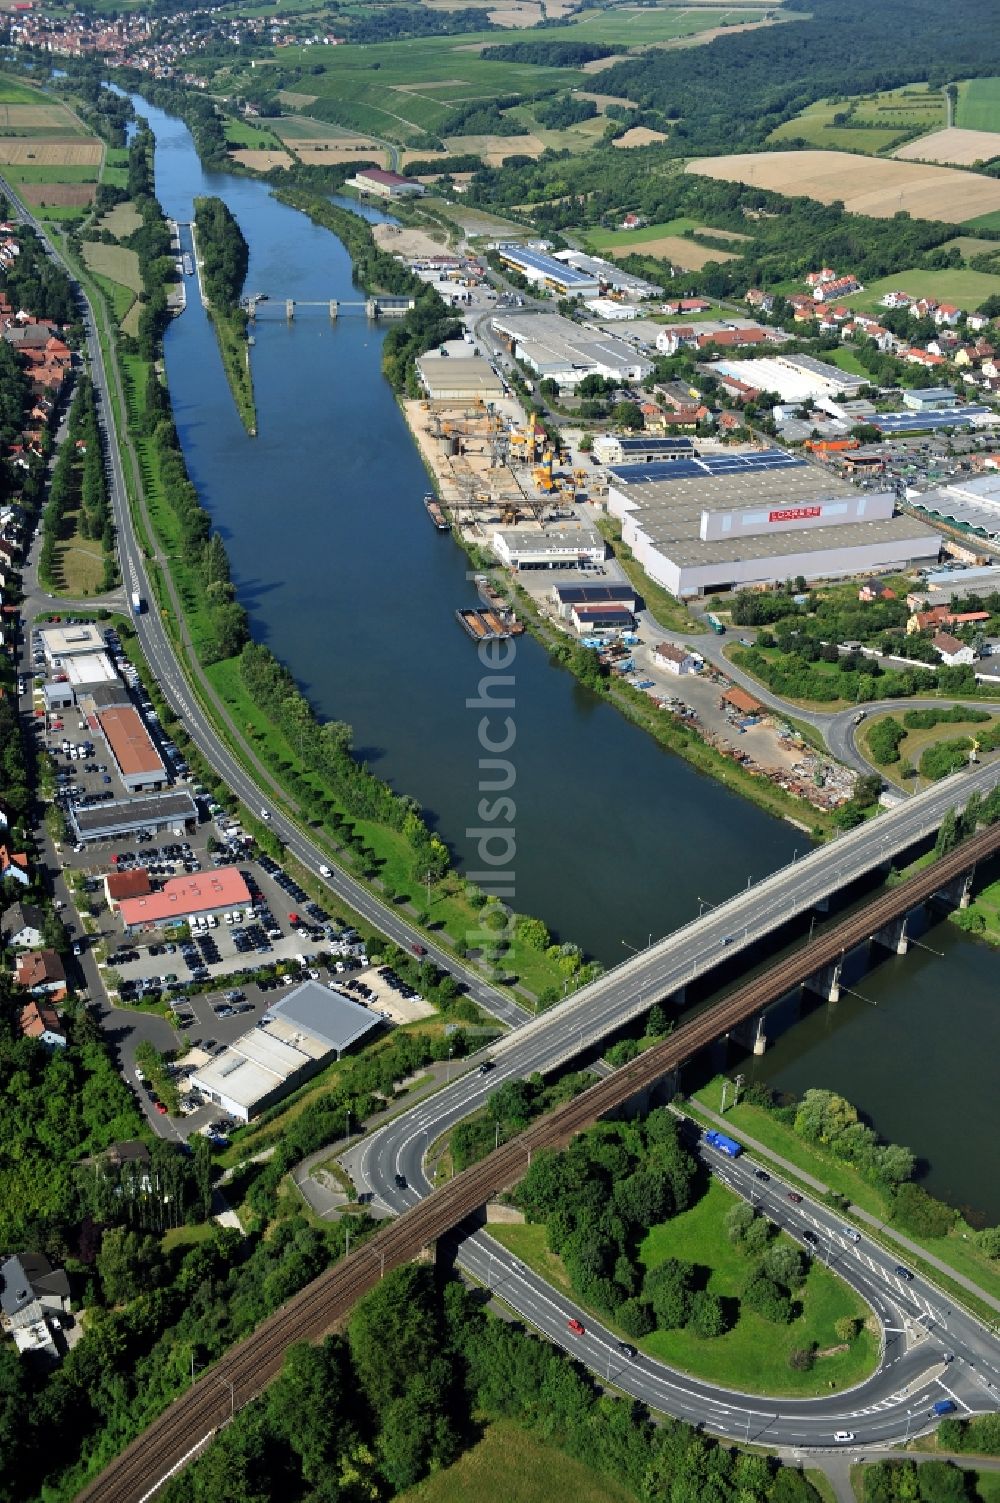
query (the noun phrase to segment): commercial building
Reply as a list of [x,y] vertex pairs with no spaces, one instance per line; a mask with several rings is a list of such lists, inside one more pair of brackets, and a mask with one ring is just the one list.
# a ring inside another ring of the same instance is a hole
[[679,645],[669,642],[659,642],[655,648],[654,661],[657,666],[676,676],[698,671],[702,663],[694,654]]
[[869,383],[869,378],[856,376],[811,356],[799,354],[743,359],[723,359],[711,365],[713,375],[725,375],[757,391],[777,394],[781,401],[798,404],[841,393],[853,394]]
[[529,282],[565,297],[596,297],[602,288],[600,278],[582,271],[539,250],[514,244],[500,244],[496,249],[502,264],[516,271]]
[[130,793],[164,786],[168,780],[166,769],[137,711],[130,705],[108,707],[96,714],[96,723],[103,735],[125,787]]
[[617,606],[634,614],[638,603],[635,590],[625,581],[620,584],[613,583],[598,585],[572,585],[556,584],[552,590],[552,597],[560,617],[568,620],[574,607],[591,605]]
[[956,403],[956,393],[952,387],[929,387],[927,388],[907,389],[903,391],[902,398],[904,406],[914,411],[920,412],[929,409],[954,407]]
[[126,932],[182,924],[194,917],[220,913],[249,905],[252,900],[245,879],[236,868],[230,867],[168,879],[158,892],[120,899],[119,910]]
[[584,275],[595,278],[602,286],[633,301],[638,301],[662,295],[662,288],[621,268],[615,262],[592,256],[576,250],[566,249],[555,253],[555,258]]
[[948,523],[964,532],[984,539],[994,545],[1000,545],[1000,475],[993,474],[962,481],[956,484],[927,492],[907,491],[907,504],[931,517]]
[[592,568],[602,563],[606,555],[606,544],[597,532],[583,526],[559,528],[541,526],[496,530],[491,540],[491,548],[505,566],[517,570],[564,569]]
[[419,357],[416,363],[419,380],[431,402],[453,402],[466,403],[480,399],[486,402],[499,400],[505,393],[504,384],[488,360],[475,357],[442,356],[438,353],[432,352]]
[[865,420],[878,428],[884,437],[893,437],[907,434],[927,432],[947,428],[981,428],[994,426],[1000,423],[1000,417],[993,409],[983,406],[964,404],[959,406],[923,408],[918,411],[879,413]]
[[523,312],[503,313],[493,316],[492,327],[512,352],[542,379],[554,379],[561,387],[574,387],[589,375],[599,375],[618,382],[642,380],[653,371],[653,365],[623,341],[600,330],[589,329],[557,314]]
[[623,538],[652,579],[679,597],[727,588],[769,584],[800,574],[810,579],[835,578],[937,559],[941,538],[912,518],[896,515],[893,492],[861,492],[780,449],[695,458],[656,465],[616,467],[609,472],[608,512],[621,520]]
[[100,629],[92,623],[82,623],[77,625],[53,626],[37,629],[36,636],[41,643],[47,661],[51,666],[56,659],[65,660],[75,656],[104,653],[106,645]]
[[88,653],[63,658],[63,670],[67,681],[76,692],[98,685],[115,685],[121,688],[123,702],[127,702],[127,697],[116,670],[106,652]]
[[246,1122],[320,1070],[333,1055],[339,1059],[343,1052],[380,1025],[378,1016],[341,993],[310,980],[291,991],[263,1015],[258,1026],[242,1036],[192,1076],[192,1085],[237,1120]]
[[143,830],[153,834],[168,830],[191,832],[197,823],[198,811],[192,795],[184,789],[127,799],[104,802],[94,805],[70,805],[67,815],[76,842],[84,844],[123,839]]
[[593,454],[605,465],[628,465],[670,461],[695,456],[694,442],[690,438],[654,437],[646,434],[631,436],[605,434],[594,437]]
[[393,172],[375,168],[365,168],[358,172],[348,183],[362,193],[386,199],[394,199],[423,195],[425,191],[424,185],[413,178],[408,178]]
[[580,636],[596,631],[617,630],[631,631],[635,624],[633,614],[622,605],[610,604],[580,604],[572,606],[570,618]]
[[610,321],[637,321],[639,316],[639,310],[634,304],[615,300],[607,297],[598,297],[585,300],[584,307],[595,319],[602,319]]

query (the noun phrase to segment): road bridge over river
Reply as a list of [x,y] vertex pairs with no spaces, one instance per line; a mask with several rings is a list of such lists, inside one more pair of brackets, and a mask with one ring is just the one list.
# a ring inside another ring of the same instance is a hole
[[[422,1161],[429,1140],[474,1110],[501,1080],[548,1068],[558,1057],[564,1007],[547,1014],[542,1029],[520,1028],[496,1054],[497,1066],[486,1078],[473,1072],[364,1141],[358,1174],[398,1216],[288,1302],[193,1385],[79,1495],[80,1503],[140,1503],[210,1439],[229,1414],[261,1392],[278,1374],[290,1343],[319,1339],[336,1327],[377,1280],[457,1229],[489,1199],[518,1182],[538,1149],[563,1147],[575,1134],[642,1095],[698,1052],[858,944],[879,933],[1000,849],[1000,825],[982,831],[934,865],[874,898],[869,904],[676,1030],[672,1036],[550,1114],[436,1191],[423,1176]],[[902,1356],[908,1377],[885,1372],[899,1356],[897,1352],[867,1384],[846,1394],[781,1404],[785,1418],[755,1400],[754,1436],[772,1444],[820,1444],[859,1412],[875,1414],[866,1423],[889,1439],[916,1387],[926,1386],[941,1359],[920,1351]],[[663,1409],[689,1413],[680,1401],[693,1383],[643,1358],[620,1354],[611,1335],[591,1325],[582,1357],[601,1372],[606,1356],[610,1378],[614,1344],[615,1385]],[[840,1269],[845,1278],[877,1300],[884,1322],[902,1308],[902,1318],[938,1319],[924,1291],[902,1287],[892,1295],[873,1290],[881,1265],[870,1256]],[[999,1378],[996,1343],[970,1318],[951,1310],[947,1342],[971,1365],[974,1360]],[[565,1298],[527,1284],[520,1269],[532,1322],[540,1324],[539,1309],[565,1341]],[[734,1401],[742,1430],[745,1399],[722,1391]],[[996,1394],[987,1394],[980,1407],[996,1407]],[[514,1285],[503,1297],[519,1309]],[[719,1391],[697,1383],[715,1400]]]

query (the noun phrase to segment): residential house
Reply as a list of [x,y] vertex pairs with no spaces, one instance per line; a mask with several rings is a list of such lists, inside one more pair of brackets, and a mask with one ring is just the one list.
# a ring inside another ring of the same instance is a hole
[[153,890],[147,870],[141,869],[113,871],[104,876],[103,882],[110,912],[115,913],[123,899],[148,896]]
[[624,215],[620,225],[621,230],[632,230],[644,227],[647,221],[644,217],[634,212],[629,212]]
[[745,300],[749,306],[760,311],[769,312],[773,310],[775,300],[774,295],[757,288],[750,288],[745,295]]
[[705,298],[692,297],[669,300],[661,304],[661,312],[670,315],[696,314],[709,311],[712,307],[711,301]]
[[656,339],[656,347],[657,351],[668,356],[676,353],[682,346],[695,344],[697,337],[696,332],[693,326],[670,325],[662,329]]
[[16,983],[36,996],[47,995],[54,1001],[62,1000],[67,994],[65,971],[61,959],[54,949],[41,948],[22,953],[17,958],[15,973]]
[[50,1358],[58,1357],[59,1353],[56,1337],[62,1323],[61,1317],[70,1312],[70,1293],[68,1280],[64,1270],[54,1269],[42,1254],[22,1253],[6,1257],[0,1266],[0,1308],[4,1327],[13,1337],[19,1354],[35,1353]]
[[[976,624],[989,620],[990,616],[988,611],[953,611],[949,605],[940,604],[924,609],[917,608],[908,620],[906,630],[911,635],[937,627]],[[921,599],[924,597],[914,596],[913,598]]]
[[910,307],[914,300],[910,295],[902,291],[892,291],[883,295],[880,299],[881,305],[889,309],[904,309]]
[[0,922],[0,936],[5,946],[16,949],[23,948],[36,948],[41,945],[43,936],[43,915],[40,909],[31,904],[16,902],[8,906]]
[[971,665],[976,658],[972,647],[963,643],[947,632],[939,632],[932,640],[932,645],[938,653],[944,666],[948,667],[966,665]]
[[968,313],[966,319],[966,325],[972,332],[978,332],[989,326],[990,320],[989,316],[978,312]]
[[750,328],[726,329],[697,336],[696,342],[699,350],[713,345],[723,348],[732,348],[769,342],[770,336],[765,329],[755,326]]
[[942,355],[916,347],[910,347],[900,352],[903,359],[910,363],[929,369],[935,369],[946,363]]
[[721,388],[734,400],[740,403],[755,400],[760,394],[759,390],[735,377],[727,375],[719,375],[718,381]]
[[865,581],[859,590],[858,595],[859,601],[869,603],[879,599],[891,600],[896,598],[896,592],[889,586],[875,579],[870,579]]
[[936,300],[929,298],[921,298],[912,302],[909,307],[910,316],[916,318],[933,318],[937,311],[939,306]]
[[656,647],[653,656],[655,665],[676,676],[698,671],[700,660],[689,651],[675,644],[668,642],[659,642]]
[[807,286],[814,289],[833,282],[836,280],[836,273],[834,269],[829,267],[823,267],[820,271],[807,274],[804,280]]
[[67,1040],[58,1015],[55,1010],[49,1003],[33,999],[22,1008],[19,1017],[19,1025],[22,1036],[33,1038],[48,1048],[66,1048]]
[[23,852],[12,852],[5,843],[0,842],[0,881],[9,878],[17,882],[23,887],[27,887],[30,883],[29,866],[27,854]]
[[936,309],[933,316],[936,325],[941,326],[955,327],[962,319],[964,310],[957,306],[949,303],[941,303]]
[[853,275],[846,275],[821,283],[815,289],[814,296],[816,303],[827,303],[843,297],[862,291],[863,287]]

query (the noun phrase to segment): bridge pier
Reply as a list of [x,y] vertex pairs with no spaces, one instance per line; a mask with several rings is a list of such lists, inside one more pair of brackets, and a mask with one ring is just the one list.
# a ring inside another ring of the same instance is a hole
[[285,304],[286,310],[286,317],[288,321],[293,321],[295,310],[295,301],[292,299],[287,299]]
[[836,1003],[840,999],[843,962],[839,961],[834,965],[826,967],[807,979],[803,984],[808,989],[815,992],[830,1003]]
[[379,316],[379,304],[375,298],[369,298],[365,303],[366,314],[369,319],[377,319]]
[[336,299],[331,299],[329,305],[329,314],[331,321],[335,321],[337,319],[339,312],[339,303]]
[[886,926],[872,934],[872,942],[878,944],[900,956],[905,955],[908,951],[909,946],[908,923],[908,914]]
[[767,1047],[767,1036],[765,1030],[765,1016],[762,1012],[756,1018],[751,1017],[736,1026],[727,1037],[731,1038],[757,1057],[763,1056]]
[[955,878],[933,895],[934,900],[954,908],[965,909],[970,905],[972,886],[975,873],[974,865],[969,871]]

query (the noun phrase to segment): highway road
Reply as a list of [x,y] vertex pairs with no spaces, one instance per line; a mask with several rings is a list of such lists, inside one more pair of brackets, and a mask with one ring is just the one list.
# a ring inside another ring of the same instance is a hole
[[[775,1176],[758,1180],[755,1163],[745,1155],[733,1161],[702,1149],[703,1160],[714,1174],[848,1281],[870,1305],[880,1325],[882,1348],[877,1373],[853,1390],[806,1400],[752,1397],[680,1373],[642,1354],[624,1351],[617,1337],[563,1292],[545,1282],[485,1232],[468,1235],[458,1245],[459,1264],[528,1323],[610,1384],[644,1403],[738,1441],[802,1449],[833,1448],[836,1430],[853,1431],[858,1449],[894,1443],[933,1427],[932,1403],[951,1398],[959,1415],[1000,1408],[1000,1342],[920,1276],[909,1280],[897,1273],[895,1257],[863,1238],[856,1243],[833,1211],[805,1197],[798,1205],[788,1200],[788,1187]],[[497,1066],[485,1076],[475,1069],[356,1146],[341,1158],[360,1191],[374,1195],[377,1208],[398,1214],[431,1191],[423,1165],[429,1143],[484,1102],[504,1080],[521,1077],[530,1064],[512,1039],[504,1049],[492,1050]],[[568,1330],[571,1317],[586,1327],[583,1337]],[[534,1063],[539,1069],[545,1062],[540,1051]]]

